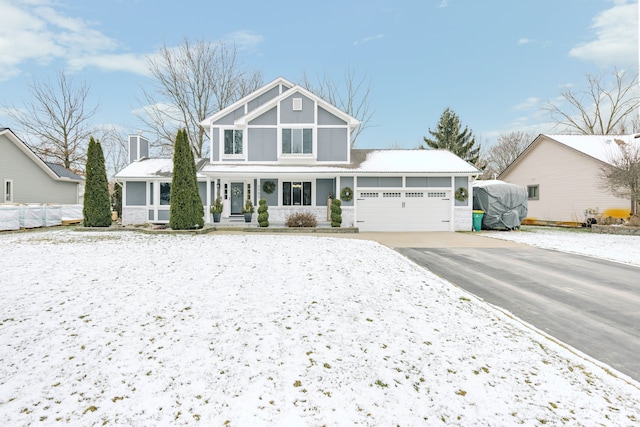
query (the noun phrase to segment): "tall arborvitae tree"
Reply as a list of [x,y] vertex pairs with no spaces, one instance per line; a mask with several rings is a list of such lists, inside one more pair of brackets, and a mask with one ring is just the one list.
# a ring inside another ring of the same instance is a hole
[[428,131],[434,139],[431,139],[426,137],[422,138],[429,148],[438,149],[446,149],[472,164],[477,164],[480,156],[480,144],[476,145],[475,138],[470,130],[466,127],[461,131],[462,126],[459,117],[451,109],[446,108],[442,114],[435,131],[429,129]]
[[177,132],[176,141],[174,146],[173,167],[173,172],[170,193],[170,227],[175,230],[185,230],[202,228],[204,224],[204,208],[199,194],[194,157],[191,149],[186,131],[182,129]]
[[88,145],[86,167],[86,178],[83,211],[83,225],[86,227],[106,227],[110,226],[112,222],[110,198],[106,173],[105,162],[103,152],[100,143],[91,137]]

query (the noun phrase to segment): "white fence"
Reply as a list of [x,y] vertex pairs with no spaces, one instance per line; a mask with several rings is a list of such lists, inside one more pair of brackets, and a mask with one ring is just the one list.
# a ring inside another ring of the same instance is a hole
[[29,228],[48,227],[62,225],[62,221],[78,221],[83,219],[83,205],[64,205],[42,204],[0,204],[0,231],[11,230],[17,230],[23,228]]

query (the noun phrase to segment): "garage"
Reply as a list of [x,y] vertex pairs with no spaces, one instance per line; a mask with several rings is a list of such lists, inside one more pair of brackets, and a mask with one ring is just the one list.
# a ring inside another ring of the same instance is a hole
[[398,190],[386,188],[368,189],[357,192],[356,205],[356,226],[362,231],[451,231],[452,209],[451,190],[423,189]]

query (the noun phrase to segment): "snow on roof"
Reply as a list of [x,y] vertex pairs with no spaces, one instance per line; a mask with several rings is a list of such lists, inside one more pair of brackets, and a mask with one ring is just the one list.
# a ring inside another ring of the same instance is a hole
[[478,169],[454,154],[447,150],[417,149],[415,150],[379,150],[371,151],[357,170],[365,172],[398,172],[409,173],[413,172],[444,173],[454,172],[474,174],[479,173]]
[[620,154],[620,149],[616,141],[617,140],[630,144],[640,144],[640,138],[635,138],[634,135],[545,135],[545,136],[567,146],[606,163],[610,163],[612,158]]
[[[343,165],[275,164],[243,164],[211,163],[205,162],[198,170],[198,177],[204,177],[206,173],[302,173],[390,173],[413,173],[434,174],[455,173],[460,174],[475,175],[479,173],[478,169],[447,150],[352,150],[352,163]],[[117,174],[115,178],[140,178],[164,176],[171,176],[173,164],[171,159],[142,159],[131,164]]]
[[145,158],[136,161],[130,164],[114,176],[117,178],[137,178],[161,176],[171,176],[173,168],[173,163],[172,159],[158,158],[154,159]]

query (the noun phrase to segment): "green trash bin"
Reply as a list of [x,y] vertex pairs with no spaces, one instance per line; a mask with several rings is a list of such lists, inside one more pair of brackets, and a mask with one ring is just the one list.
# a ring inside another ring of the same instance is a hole
[[481,229],[482,224],[482,220],[484,213],[484,211],[480,210],[473,210],[472,212],[473,224],[473,231],[480,231]]

